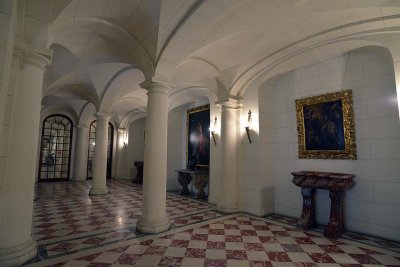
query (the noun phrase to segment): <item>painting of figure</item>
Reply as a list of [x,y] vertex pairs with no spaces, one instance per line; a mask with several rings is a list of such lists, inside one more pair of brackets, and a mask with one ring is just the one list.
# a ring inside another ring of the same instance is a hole
[[352,94],[350,89],[343,91],[296,100],[297,126],[298,132],[299,154],[299,158],[324,158],[347,159],[356,159],[355,138],[354,120],[352,106]]
[[305,132],[305,145],[307,150],[342,150],[345,148],[344,139],[344,134],[342,110],[342,104],[340,100],[316,104],[303,107]]
[[193,168],[197,166],[209,166],[210,136],[209,130],[210,124],[210,112],[209,105],[207,105],[192,109],[188,110],[187,115],[187,164],[189,169]]

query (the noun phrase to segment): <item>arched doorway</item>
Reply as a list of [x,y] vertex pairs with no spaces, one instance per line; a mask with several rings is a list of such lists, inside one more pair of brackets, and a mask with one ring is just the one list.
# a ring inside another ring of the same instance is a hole
[[71,155],[72,135],[73,128],[72,127],[72,121],[64,115],[55,114],[46,117],[43,123],[41,139],[40,159],[39,166],[39,182],[46,181],[64,181],[69,179]]
[[[90,126],[89,139],[88,157],[87,166],[87,179],[92,179],[93,177],[93,165],[95,142],[96,129],[97,121],[93,121]],[[112,124],[108,122],[108,137],[107,158],[107,168],[106,177],[108,180],[111,176],[112,166],[112,156],[113,146],[114,132],[114,128]]]

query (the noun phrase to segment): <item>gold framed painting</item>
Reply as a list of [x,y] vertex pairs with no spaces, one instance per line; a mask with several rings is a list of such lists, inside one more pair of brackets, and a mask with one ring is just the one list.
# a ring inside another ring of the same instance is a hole
[[354,124],[354,119],[352,103],[352,90],[344,90],[342,91],[305,98],[296,100],[297,131],[298,133],[298,150],[299,158],[318,159],[356,159],[355,129]]

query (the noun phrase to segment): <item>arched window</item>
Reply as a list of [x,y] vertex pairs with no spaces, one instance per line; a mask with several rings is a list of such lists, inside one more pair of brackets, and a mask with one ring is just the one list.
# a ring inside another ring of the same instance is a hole
[[[97,121],[93,121],[90,126],[89,139],[88,157],[87,166],[87,179],[92,179],[93,177],[93,166],[95,142],[95,138]],[[113,144],[114,132],[114,128],[112,124],[108,122],[108,137],[107,158],[107,167],[106,178],[111,178],[112,158]]]
[[73,129],[72,126],[72,122],[67,116],[55,114],[47,117],[43,122],[41,141],[39,169],[39,181],[57,181],[68,180],[69,178],[71,156],[72,134]]

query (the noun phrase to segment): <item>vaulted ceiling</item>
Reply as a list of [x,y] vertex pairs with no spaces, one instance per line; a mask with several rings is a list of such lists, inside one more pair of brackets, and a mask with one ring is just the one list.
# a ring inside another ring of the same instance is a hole
[[[242,97],[247,87],[258,79],[264,80],[295,68],[324,60],[363,46],[383,46],[400,30],[400,1],[384,0],[193,0],[48,0],[51,10],[46,46],[54,51],[53,63],[45,75],[44,104],[50,107],[66,105],[79,116],[87,110],[99,110],[112,113],[116,123],[125,124],[131,119],[145,113],[147,98],[146,91],[140,88],[140,83],[154,76],[175,86],[170,93],[170,107],[203,98],[223,100],[230,96]],[[54,101],[55,97],[63,100]]]

